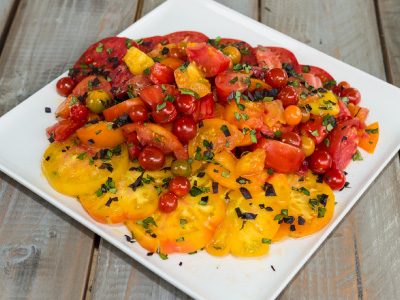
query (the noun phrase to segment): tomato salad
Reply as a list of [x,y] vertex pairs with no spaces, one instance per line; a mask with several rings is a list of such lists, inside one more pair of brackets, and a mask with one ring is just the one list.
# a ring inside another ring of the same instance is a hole
[[337,83],[329,73],[319,67],[300,64],[293,53],[284,48],[263,46],[253,47],[244,41],[219,37],[212,39],[199,32],[184,31],[135,40],[119,37],[106,38],[88,47],[66,77],[57,82],[57,92],[66,98],[55,111],[57,122],[46,130],[51,143],[43,157],[42,169],[51,186],[59,192],[76,197],[88,213],[98,222],[112,224],[124,222],[132,234],[127,240],[137,242],[149,252],[158,253],[164,260],[170,252],[193,253],[203,249],[215,256],[232,255],[246,257],[266,255],[270,244],[288,237],[295,238],[307,236],[323,228],[332,217],[335,205],[334,191],[347,187],[345,167],[353,160],[362,160],[358,147],[373,154],[379,137],[379,123],[367,124],[368,109],[360,106],[361,93],[347,82]]

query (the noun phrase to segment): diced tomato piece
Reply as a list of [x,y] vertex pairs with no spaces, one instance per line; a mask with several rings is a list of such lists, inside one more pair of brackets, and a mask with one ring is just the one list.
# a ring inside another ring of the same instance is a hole
[[363,129],[364,130],[359,130],[359,134],[358,132],[360,138],[358,146],[360,147],[369,153],[373,154],[376,146],[379,139],[379,126],[378,122],[376,122]]
[[150,75],[149,77],[153,84],[173,84],[174,82],[174,70],[167,66],[159,63],[156,63],[151,66],[150,71]]
[[165,84],[166,85],[155,85],[146,87],[139,91],[139,95],[140,97],[147,106],[151,109],[156,109],[157,105],[164,99],[169,94],[173,96],[175,96],[176,92],[175,88],[173,85],[169,85]]
[[303,73],[302,76],[304,78],[308,85],[312,86],[317,89],[320,88],[322,88],[322,83],[320,78],[316,75],[308,73]]
[[250,74],[239,73],[228,70],[224,72],[217,75],[215,79],[215,83],[217,90],[219,101],[227,101],[227,97],[234,91],[237,92],[237,91],[242,93],[248,89],[249,84],[243,82],[243,79],[250,78]]
[[214,102],[213,95],[211,94],[209,94],[201,98],[200,99],[200,113],[199,120],[210,119],[212,119],[214,116]]
[[76,132],[76,130],[80,128],[84,125],[86,124],[87,120],[75,121],[71,119],[67,119],[59,122],[51,126],[46,129],[47,134],[48,134],[53,137],[53,139],[59,142],[63,142],[64,141],[71,135]]
[[322,124],[323,122],[323,117],[313,115],[309,120],[305,123],[300,124],[299,128],[302,135],[308,136],[313,139],[316,145],[321,143],[327,136],[328,134],[326,128],[327,127]]
[[351,117],[351,114],[348,108],[344,102],[342,100],[338,99],[339,111],[338,115],[336,116],[337,120],[345,120]]
[[111,79],[112,90],[114,95],[120,98],[124,98],[125,97],[128,90],[127,81],[131,79],[131,78],[135,76],[130,72],[125,62],[123,62],[108,75]]

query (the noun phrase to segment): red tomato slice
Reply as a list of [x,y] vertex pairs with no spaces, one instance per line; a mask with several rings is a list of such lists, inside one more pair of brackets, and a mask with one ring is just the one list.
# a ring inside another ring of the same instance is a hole
[[207,36],[202,33],[194,31],[180,31],[165,35],[164,38],[168,40],[168,43],[174,43],[176,44],[183,41],[184,42],[188,42],[199,43],[206,42],[210,39]]
[[[220,101],[227,101],[227,97],[234,91],[238,91],[242,93],[247,90],[249,86],[247,83],[243,83],[243,79],[250,78],[250,74],[239,73],[228,70],[217,75],[215,79],[215,83],[217,90],[217,94]],[[233,79],[236,83],[230,83]],[[236,76],[237,78],[236,82],[235,80]]]
[[331,131],[327,137],[329,141],[329,147],[323,142],[318,149],[327,151],[331,155],[332,159],[332,169],[344,170],[352,159],[356,151],[359,142],[358,129],[360,123],[358,119],[352,119],[338,123],[336,127]]
[[301,72],[300,69],[299,64],[296,57],[295,56],[292,52],[284,48],[276,47],[267,47],[271,52],[275,54],[282,64],[286,63],[290,63],[294,70],[299,73]]
[[229,58],[220,51],[210,46],[205,43],[199,43],[191,47],[187,47],[186,51],[188,56],[188,61],[195,61],[205,72],[205,77],[213,77],[220,73],[224,71],[228,68],[231,61]]
[[137,137],[140,143],[144,146],[155,146],[161,149],[167,154],[173,152],[177,159],[181,159],[188,160],[188,155],[183,146],[177,138],[177,137],[165,128],[155,124],[150,123],[144,124],[131,123],[123,126],[122,129],[125,134],[129,134],[133,131],[137,131]]
[[104,119],[110,122],[114,121],[115,120],[124,114],[130,115],[129,114],[133,106],[138,105],[143,105],[144,107],[144,102],[140,99],[142,98],[136,97],[138,98],[129,99],[125,101],[106,109],[103,112]]
[[95,76],[93,75],[94,76],[89,76],[85,78],[77,84],[77,86],[73,89],[72,94],[76,97],[82,96],[86,93],[95,90],[103,90],[106,92],[110,93],[111,87],[110,83],[105,79],[102,77]]
[[142,52],[147,53],[151,51],[156,45],[161,43],[168,40],[167,39],[167,38],[163,36],[153,36],[151,37],[143,38],[141,43],[138,46],[138,47]]
[[[322,84],[326,83],[331,80],[335,81],[334,80],[334,79],[329,73],[322,69],[318,67],[312,66],[306,66],[310,69],[308,73],[309,74],[313,74],[318,76],[321,80]],[[303,67],[306,65],[299,65],[301,71],[302,70],[303,72]]]
[[[90,75],[94,68],[100,68],[112,70],[122,63],[122,59],[127,52],[128,48],[128,43],[135,47],[139,47],[135,41],[122,37],[108,37],[97,42],[90,46],[82,55],[75,64],[74,67],[75,70],[73,78],[79,81],[86,75]],[[93,61],[91,65],[85,65],[84,61],[86,57],[90,57]]]
[[50,136],[53,134],[53,139],[59,142],[63,142],[64,141],[71,135],[76,132],[76,130],[80,128],[84,125],[86,124],[87,120],[75,121],[71,119],[67,119],[59,122],[47,128],[46,131]]
[[247,43],[241,40],[232,39],[226,38],[221,38],[221,39],[218,45],[220,47],[221,45],[228,46],[232,46],[236,48],[240,51],[241,55],[241,59],[240,63],[246,63],[250,65],[257,65],[257,60],[254,48]]
[[321,80],[317,75],[309,73],[302,73],[301,77],[302,76],[304,78],[308,85],[312,86],[317,89],[323,87]]
[[200,99],[200,113],[199,120],[210,119],[212,119],[214,116],[214,103],[213,94],[209,94],[201,98]]
[[151,66],[149,79],[154,83],[152,84],[173,84],[174,82],[174,70],[167,66],[159,63],[156,63]]
[[266,151],[265,168],[271,168],[277,172],[287,174],[295,172],[300,168],[305,158],[304,152],[300,149],[288,144],[278,141],[271,139],[263,138],[258,141],[256,148],[259,149],[263,149]]
[[338,99],[339,111],[338,115],[336,117],[337,120],[342,121],[340,120],[345,120],[351,117],[351,114],[347,106],[346,105],[342,100]]
[[278,57],[275,55],[276,54],[267,48],[269,47],[259,46],[256,50],[256,55],[257,61],[259,66],[262,67],[264,66],[270,68],[268,69],[278,68],[282,68],[282,64]]
[[123,61],[119,66],[114,69],[109,75],[112,81],[111,80],[112,88],[111,92],[112,91],[114,95],[120,98],[124,98],[125,97],[128,90],[128,88],[126,84],[126,82],[134,76],[129,70],[127,66]]
[[305,123],[300,124],[299,129],[301,133],[301,135],[308,136],[313,139],[316,145],[321,143],[327,136],[328,134],[326,128],[327,127],[322,124],[323,122],[323,117],[317,116],[313,116]]
[[[165,84],[165,85],[156,85],[149,86],[144,88],[138,92],[140,97],[148,107],[152,109],[156,109],[157,105],[169,94],[173,96],[177,93],[174,86]],[[166,87],[164,91],[163,86]]]

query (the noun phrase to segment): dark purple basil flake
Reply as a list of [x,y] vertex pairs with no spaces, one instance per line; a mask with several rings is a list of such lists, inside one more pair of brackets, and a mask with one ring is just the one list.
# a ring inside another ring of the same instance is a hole
[[110,197],[105,205],[106,206],[110,207],[111,204],[114,200],[115,202],[118,201],[118,197],[110,198],[112,197]]
[[180,261],[179,266],[182,266],[183,263],[181,262]]
[[291,216],[287,218],[282,219],[284,220],[284,223],[289,224],[293,224],[293,223],[295,219],[293,216]]
[[125,235],[125,237],[127,241],[127,242],[131,243],[135,243],[135,240],[130,237],[131,236]]
[[213,182],[212,185],[213,190],[213,194],[217,194],[218,192],[218,182]]
[[302,182],[304,181],[304,176],[303,176],[297,181]]
[[258,214],[248,213],[250,212],[244,212],[246,213],[242,213],[242,217],[241,217],[242,219],[251,220],[255,220]]
[[320,197],[320,199],[319,199],[321,204],[325,207],[327,203],[328,197],[328,195],[324,194],[323,193]]
[[116,68],[118,65],[118,57],[110,57],[106,59],[108,62],[113,62],[113,68]]
[[52,137],[54,137],[54,133],[53,131],[50,135],[49,139],[47,140],[51,143],[55,142],[55,139]]
[[272,212],[273,210],[273,208],[269,207],[264,208],[267,210],[265,211]]
[[102,163],[102,165],[98,168],[101,169],[106,169],[110,172],[114,171],[113,170],[113,168],[111,164],[109,163]]
[[316,182],[319,183],[323,183],[324,174],[316,174],[317,177]]
[[48,161],[50,160],[50,156],[47,156],[45,160]]
[[165,47],[164,47],[161,52],[162,55],[164,55],[168,54],[169,50],[169,48]]
[[250,100],[250,101],[254,102],[255,100],[252,94],[253,93],[248,92],[248,96]]
[[235,91],[233,91],[228,95],[227,100],[230,100],[234,99],[236,94]]
[[213,150],[213,142],[210,142],[209,145],[209,149],[212,150]]
[[236,207],[235,210],[239,219],[240,218],[242,217],[242,213],[239,207]]
[[348,126],[346,124],[345,126],[340,129],[343,130]]
[[341,191],[345,188],[349,186],[351,184],[349,182],[345,182],[345,185],[338,191]]
[[144,176],[145,171],[144,170],[138,178],[137,178],[135,182],[128,186],[128,187],[132,188],[133,191],[136,191],[136,189],[140,184],[141,186],[143,176]]
[[205,151],[204,150],[203,156],[206,157],[210,157],[211,155],[211,151],[207,151],[209,150]]
[[204,126],[203,121],[199,121],[198,126],[200,128],[202,128]]
[[60,151],[62,152],[66,152],[66,150],[64,149],[62,150]]
[[209,196],[203,196],[205,197],[201,197],[201,201],[207,204],[209,199]]
[[251,193],[245,188],[244,187],[240,187],[239,189],[241,193],[246,200],[252,199]]
[[283,219],[282,219],[278,221],[278,224],[282,224],[283,223]]
[[93,139],[89,139],[88,141],[89,145],[93,145],[94,144],[94,140]]
[[349,174],[345,171],[343,171],[343,172],[345,176]]
[[265,204],[259,204],[260,209],[264,209],[265,208]]
[[150,41],[146,42],[143,42],[142,45],[148,47],[146,46],[150,46],[152,42]]
[[112,87],[110,90],[111,93],[114,93],[116,91],[116,87]]
[[197,186],[197,180],[194,180],[194,184],[192,185]]
[[51,108],[49,107],[45,107],[45,112],[47,113],[51,113]]
[[152,238],[156,238],[157,236],[157,235],[153,233],[154,234],[150,234],[150,235]]
[[298,219],[298,225],[304,225],[305,223],[305,219],[301,216],[299,216]]
[[99,78],[98,80],[98,76],[97,78],[96,76],[92,83],[93,86],[98,86],[100,83]]
[[290,231],[293,231],[291,232],[296,231],[295,225],[290,225]]
[[153,252],[149,252],[148,251],[147,256],[153,256],[154,253]]
[[199,172],[197,175],[198,178],[203,178],[205,175],[205,173],[203,172]]
[[342,139],[342,141],[344,141],[348,139],[346,136],[343,136]]
[[275,271],[275,269],[273,265],[271,265],[272,270]]
[[264,186],[266,187],[265,191],[265,195],[266,197],[270,197],[277,196],[277,195],[274,189],[273,185],[267,182],[266,181]]
[[215,173],[219,173],[219,170],[215,169],[213,170]]

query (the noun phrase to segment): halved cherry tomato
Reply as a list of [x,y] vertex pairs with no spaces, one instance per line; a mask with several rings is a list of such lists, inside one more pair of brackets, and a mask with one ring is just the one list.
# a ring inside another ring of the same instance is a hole
[[301,136],[294,132],[285,132],[287,133],[283,133],[280,138],[282,142],[292,145],[298,148],[301,148],[302,146],[302,141]]
[[101,148],[105,148],[114,147],[124,142],[125,140],[124,136],[122,132],[121,128],[113,128],[113,123],[109,122],[97,122],[99,123],[89,125],[89,126],[82,127],[76,131],[78,137],[84,145],[91,146]]
[[325,152],[327,151],[318,150],[313,153],[310,157],[308,167],[309,165],[310,170],[317,174],[321,174],[325,173],[329,170],[331,169],[332,163],[332,158],[329,153]]
[[181,159],[188,160],[188,155],[182,145],[176,137],[176,136],[166,129],[158,125],[150,123],[147,123],[146,126],[142,124],[132,123],[132,124],[123,125],[122,129],[125,133],[129,133],[136,130],[138,139],[142,145],[147,146],[155,146],[159,148],[166,154],[173,152],[177,159]]
[[79,104],[75,104],[71,107],[70,111],[70,115],[72,120],[78,121],[87,120],[89,111],[86,106]]
[[122,116],[124,114],[125,114],[129,115],[130,111],[131,111],[133,106],[141,105],[142,107],[145,103],[140,99],[142,98],[136,97],[138,98],[129,99],[111,107],[103,111],[103,115],[105,119],[106,120],[110,122],[115,120]]
[[199,67],[201,67],[205,73],[205,77],[213,77],[220,73],[224,71],[229,67],[230,59],[220,51],[204,43],[199,43],[191,47],[190,44],[186,50],[188,57],[189,62],[195,61]]
[[149,77],[153,84],[170,84],[174,83],[174,70],[164,64],[156,63],[150,67],[150,75]]
[[178,139],[183,142],[187,142],[194,138],[196,136],[197,132],[197,128],[196,124],[194,120],[188,117],[184,117],[179,119],[174,123],[173,128],[173,132]]
[[176,95],[176,91],[174,86],[172,85],[162,84],[164,85],[154,85],[146,87],[139,91],[139,95],[140,97],[147,106],[151,109],[156,109],[157,105],[161,103],[168,95],[174,96]]
[[290,105],[296,105],[299,99],[299,94],[296,89],[290,86],[286,86],[279,90],[279,91],[276,97],[276,99],[282,100],[281,101],[282,103],[284,108]]
[[178,204],[178,200],[176,195],[172,193],[164,193],[166,194],[162,194],[159,199],[158,206],[159,210],[164,213],[170,213],[174,211],[177,208]]
[[274,88],[282,88],[286,85],[288,81],[288,77],[286,71],[285,71],[281,68],[271,68],[266,74],[266,79],[265,77],[266,83],[267,83]]
[[291,145],[274,140],[270,139],[263,138],[258,141],[257,146],[258,149],[264,149],[266,153],[265,166],[267,168],[271,168],[277,172],[287,174],[292,173],[298,170],[302,163],[305,158],[305,155],[303,151]]
[[356,105],[361,101],[361,94],[356,88],[348,87],[350,88],[346,88],[340,92],[340,96],[342,97],[346,97],[349,99],[349,103]]
[[331,169],[325,174],[324,179],[325,183],[329,185],[329,187],[333,190],[339,190],[344,187],[346,180],[346,178],[343,171],[338,170],[334,169]]
[[326,126],[323,125],[323,118],[318,116],[312,116],[308,121],[299,125],[299,130],[300,128],[301,135],[308,136],[314,140],[315,144],[319,144],[327,137],[328,133],[326,129]]
[[139,155],[138,158],[140,166],[146,170],[151,171],[155,171],[161,169],[164,164],[165,160],[165,155],[163,151],[159,148],[154,146],[147,146],[149,147],[145,147]]
[[171,102],[167,101],[164,101],[155,107],[152,111],[152,116],[155,122],[162,125],[170,124],[175,120],[177,116],[177,112],[175,107]]
[[189,181],[186,177],[182,176],[176,176],[170,180],[168,187],[169,191],[178,197],[181,198],[185,196],[189,193],[191,186]]

